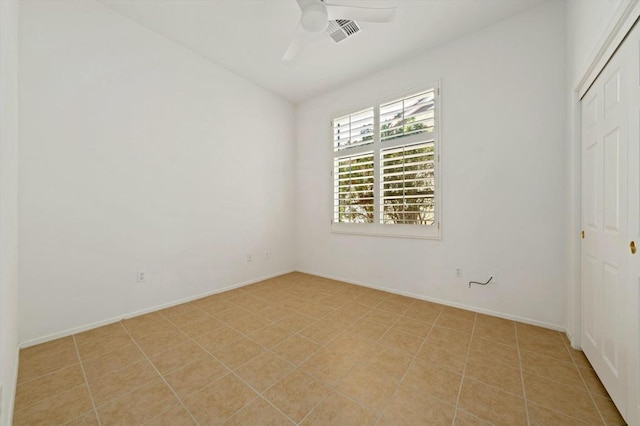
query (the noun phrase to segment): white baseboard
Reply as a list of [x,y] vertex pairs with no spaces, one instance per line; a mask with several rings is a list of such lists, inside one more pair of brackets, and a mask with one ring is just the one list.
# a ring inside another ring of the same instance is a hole
[[123,320],[188,302],[215,294],[227,291],[296,271],[374,289],[427,301],[480,313],[564,332],[566,332],[566,327],[533,319],[491,310],[441,299],[403,291],[387,287],[378,286],[363,282],[302,269],[291,269],[250,280],[189,297],[121,315],[100,321],[69,329],[20,343],[18,348],[24,348],[68,336]]
[[575,339],[569,329],[567,327],[567,329],[565,332],[570,343],[572,348],[577,350],[581,350],[581,346],[577,343],[577,339]]
[[82,332],[121,321],[127,319],[174,306],[226,291],[252,284],[288,273],[295,272],[294,268],[276,273],[224,287],[196,295],[154,306],[140,310],[120,315],[103,320],[80,326],[26,341],[19,344],[19,348],[25,348]]
[[334,280],[341,281],[378,290],[409,297],[467,310],[519,322],[538,326],[563,332],[566,332],[566,327],[537,320],[496,311],[491,310],[469,305],[453,302],[441,299],[403,291],[386,287],[378,286],[363,282],[311,271],[298,269],[298,272],[310,274]]

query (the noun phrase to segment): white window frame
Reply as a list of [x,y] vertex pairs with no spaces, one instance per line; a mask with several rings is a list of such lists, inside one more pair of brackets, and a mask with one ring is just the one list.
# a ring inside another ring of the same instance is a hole
[[[442,190],[440,169],[442,152],[441,105],[440,81],[437,81],[417,89],[395,96],[389,96],[376,102],[372,105],[364,105],[341,114],[334,114],[330,124],[331,164],[331,233],[347,234],[428,239],[441,239],[442,217]],[[380,161],[381,153],[384,149],[409,145],[429,140],[434,140],[434,173],[435,183],[434,187],[435,219],[433,225],[385,224],[380,224],[380,194],[381,190]],[[339,223],[334,220],[335,204],[334,161],[338,158],[372,152],[374,153],[374,198],[374,218],[373,223]],[[434,130],[381,142],[380,137],[380,106],[391,101],[402,99],[430,89],[434,89]],[[334,140],[334,133],[333,123],[334,119],[361,111],[372,107],[374,111],[374,136],[372,144],[351,147],[336,151],[333,146]]]

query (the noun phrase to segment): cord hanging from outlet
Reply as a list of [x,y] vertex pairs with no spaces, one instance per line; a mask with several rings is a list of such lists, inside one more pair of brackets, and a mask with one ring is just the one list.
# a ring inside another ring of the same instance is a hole
[[491,281],[493,278],[493,276],[492,276],[485,282],[469,281],[469,289],[471,286],[471,284],[486,285],[488,285]]

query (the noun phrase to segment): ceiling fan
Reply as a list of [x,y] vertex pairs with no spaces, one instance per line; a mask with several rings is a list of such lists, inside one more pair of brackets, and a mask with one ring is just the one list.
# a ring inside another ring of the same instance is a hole
[[282,59],[288,61],[294,59],[309,42],[327,32],[337,42],[342,40],[358,31],[359,27],[355,21],[384,23],[392,21],[395,15],[396,7],[379,8],[348,6],[328,3],[324,0],[296,0],[302,12],[300,20],[292,39]]

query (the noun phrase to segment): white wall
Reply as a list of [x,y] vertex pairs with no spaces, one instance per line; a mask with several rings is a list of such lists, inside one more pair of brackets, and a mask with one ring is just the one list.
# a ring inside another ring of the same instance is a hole
[[589,66],[591,61],[607,35],[606,31],[619,8],[626,6],[632,0],[567,0],[566,24],[567,28],[567,72],[569,80],[569,89],[573,90],[580,79]]
[[2,389],[0,400],[0,425],[9,425],[11,421],[12,405],[15,388],[18,340],[17,331],[18,238],[17,228],[18,206],[18,95],[17,91],[18,73],[18,5],[17,1],[0,1],[0,382]]
[[577,89],[579,82],[587,72],[597,53],[602,47],[621,12],[632,0],[567,0],[566,27],[567,59],[566,77],[568,85],[566,98],[567,108],[567,144],[569,152],[567,170],[569,194],[567,198],[567,206],[569,211],[567,233],[567,258],[568,262],[567,281],[567,332],[570,336],[574,346],[580,347],[581,300],[580,281],[580,255],[581,245],[580,241],[581,217],[581,188],[580,184],[581,176],[580,110]]
[[[293,269],[293,195],[294,109],[290,104],[92,1],[29,1],[21,7],[20,72],[21,155],[20,160],[20,340],[24,342],[263,277]],[[136,284],[136,271],[145,270],[149,282]],[[253,254],[253,262],[248,263],[245,255]]]
[[[565,326],[567,193],[565,126],[565,81],[564,2],[548,2],[539,7],[352,84],[299,105],[297,111],[297,199],[296,264],[298,269],[386,288],[561,328]],[[443,236],[441,241],[331,234],[330,228],[332,189],[329,175],[332,151],[328,125],[333,115],[364,107],[378,97],[391,98],[439,78],[442,83],[442,152]],[[491,272],[497,272],[497,284],[468,289],[467,280],[486,280]],[[455,279],[455,267],[464,268],[464,279]]]

